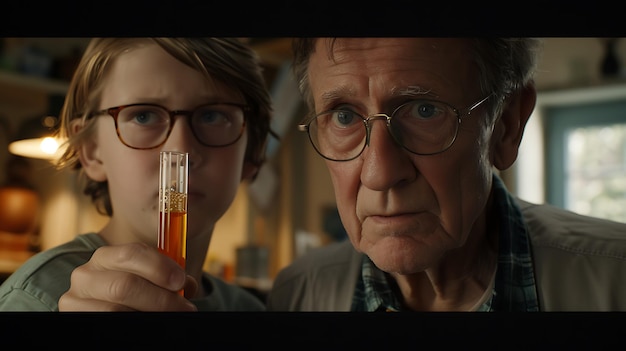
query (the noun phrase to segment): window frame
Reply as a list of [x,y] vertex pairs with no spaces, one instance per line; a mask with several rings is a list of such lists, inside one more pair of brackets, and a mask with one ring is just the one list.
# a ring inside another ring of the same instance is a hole
[[571,109],[579,108],[582,110],[593,107],[600,108],[617,104],[626,104],[626,82],[615,83],[581,88],[562,89],[538,91],[536,106],[527,124],[519,151],[517,160],[508,172],[512,174],[511,189],[516,195],[525,200],[537,203],[550,203],[563,209],[565,202],[565,186],[559,180],[564,179],[565,169],[565,163],[555,161],[563,158],[565,154],[564,146],[566,129],[582,126],[587,126],[613,124],[617,121],[626,123],[626,119],[615,116],[596,117],[592,120],[579,116],[570,117],[566,119],[555,115],[555,111],[559,113]]

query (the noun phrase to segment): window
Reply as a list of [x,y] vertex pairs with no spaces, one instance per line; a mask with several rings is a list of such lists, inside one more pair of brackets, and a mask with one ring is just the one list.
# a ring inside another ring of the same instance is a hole
[[[539,94],[537,108],[531,119],[535,119],[524,135],[532,141],[520,147],[520,161],[516,168],[518,183],[518,195],[523,198],[532,197],[529,201],[550,203],[577,213],[619,221],[626,222],[626,86],[601,87],[565,92],[554,92]],[[543,170],[543,174],[530,170],[523,169],[536,168]],[[541,158],[542,149],[546,151]]]

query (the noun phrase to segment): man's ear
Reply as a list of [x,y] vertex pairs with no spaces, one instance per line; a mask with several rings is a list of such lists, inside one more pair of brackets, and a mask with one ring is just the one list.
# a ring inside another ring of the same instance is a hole
[[494,128],[492,144],[492,161],[495,167],[500,170],[504,170],[510,167],[514,163],[517,158],[519,149],[526,124],[535,106],[536,100],[536,90],[534,84],[530,83],[507,97],[507,101],[503,111]]
[[[106,181],[107,179],[105,170],[99,156],[99,148],[97,142],[92,138],[86,138],[77,151],[79,160],[84,171],[89,178],[95,181]],[[83,119],[76,119],[71,122],[72,133],[75,134],[85,127]]]

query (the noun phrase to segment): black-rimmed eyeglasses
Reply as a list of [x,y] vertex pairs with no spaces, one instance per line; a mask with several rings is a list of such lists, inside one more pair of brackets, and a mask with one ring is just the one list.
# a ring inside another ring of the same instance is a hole
[[159,147],[165,143],[171,132],[176,116],[187,116],[189,125],[196,139],[204,146],[221,147],[233,144],[242,136],[246,122],[245,113],[248,109],[247,105],[235,103],[212,103],[199,106],[192,110],[169,110],[162,106],[155,104],[132,104],[108,108],[95,112],[91,116],[95,116],[107,114],[113,117],[118,137],[123,144],[134,149],[151,149]]
[[300,131],[307,132],[310,140],[316,151],[324,158],[334,161],[348,161],[357,158],[369,143],[373,121],[378,119],[385,120],[388,131],[397,143],[410,152],[419,155],[432,155],[446,151],[455,141],[462,118],[470,115],[472,111],[490,98],[493,93],[472,104],[462,113],[457,109],[449,104],[441,101],[425,99],[412,100],[399,106],[389,115],[382,113],[371,115],[366,117],[350,110],[329,110],[307,118],[298,126]]

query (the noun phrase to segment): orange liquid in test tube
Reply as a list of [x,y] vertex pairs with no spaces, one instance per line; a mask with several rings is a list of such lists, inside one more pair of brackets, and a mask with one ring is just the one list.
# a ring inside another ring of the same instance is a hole
[[[188,174],[188,154],[184,153],[167,151],[161,151],[160,156],[159,197],[159,216],[158,239],[158,247],[159,251],[176,261],[183,268],[185,268],[186,254],[187,218]],[[184,295],[184,291],[182,289],[179,294]]]
[[181,267],[185,268],[186,250],[186,228],[187,214],[184,212],[170,212],[168,217],[167,213],[160,212],[161,230],[164,233],[162,243],[158,245],[160,251],[177,262]]

